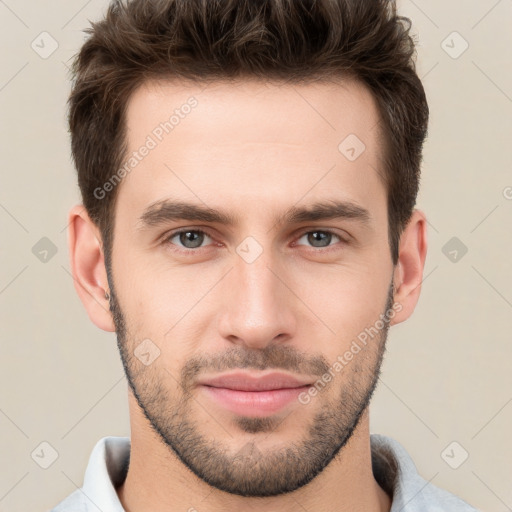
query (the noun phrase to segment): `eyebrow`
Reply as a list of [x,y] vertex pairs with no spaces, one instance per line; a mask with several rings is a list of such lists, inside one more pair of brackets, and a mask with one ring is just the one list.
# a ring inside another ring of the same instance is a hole
[[[237,216],[203,205],[168,199],[164,199],[151,204],[144,211],[138,220],[138,229],[142,230],[161,225],[172,221],[181,220],[196,221],[221,224],[229,226],[235,225],[240,221]],[[275,225],[288,224],[294,224],[311,221],[343,219],[355,220],[366,226],[370,224],[371,216],[368,210],[350,201],[330,200],[322,202],[317,202],[307,207],[299,207],[293,206],[276,219]]]

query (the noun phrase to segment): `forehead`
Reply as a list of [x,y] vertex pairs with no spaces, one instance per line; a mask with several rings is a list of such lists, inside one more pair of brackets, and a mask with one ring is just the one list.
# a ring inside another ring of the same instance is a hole
[[128,198],[133,206],[143,208],[149,203],[163,198],[172,188],[173,194],[213,202],[233,197],[235,189],[248,200],[264,193],[269,200],[285,194],[296,200],[308,192],[313,196],[343,185],[343,193],[352,198],[363,195],[379,184],[384,187],[381,174],[378,110],[374,98],[365,86],[353,80],[344,80],[337,83],[316,82],[304,85],[253,80],[221,81],[206,84],[162,80],[145,83],[135,91],[128,102],[126,114],[128,158],[146,146],[151,148],[144,157],[132,162],[134,166],[123,181],[124,192],[120,195]]
[[[207,84],[169,80],[147,81],[135,90],[128,101],[126,118],[129,135],[128,142],[132,142],[139,135],[150,133],[162,122],[169,121],[174,112],[177,117],[171,123],[185,136],[190,129],[200,136],[208,136],[209,140],[220,140],[225,143],[227,135],[265,142],[296,143],[310,139],[314,131],[318,138],[328,135],[326,143],[351,130],[362,137],[379,122],[376,104],[372,95],[364,84],[348,78],[333,83],[319,82],[299,85],[276,81],[263,81],[252,79],[229,81],[218,81]],[[198,104],[190,109],[186,105],[193,102]],[[187,123],[180,122],[189,116]]]

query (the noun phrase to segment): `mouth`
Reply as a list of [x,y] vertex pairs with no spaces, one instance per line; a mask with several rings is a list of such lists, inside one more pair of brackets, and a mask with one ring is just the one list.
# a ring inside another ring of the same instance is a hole
[[264,417],[278,412],[294,402],[298,404],[298,396],[309,388],[315,380],[308,377],[300,377],[287,374],[274,372],[265,374],[255,374],[244,372],[237,372],[206,379],[202,379],[199,383],[199,387],[204,394],[218,406],[235,414],[252,417]]

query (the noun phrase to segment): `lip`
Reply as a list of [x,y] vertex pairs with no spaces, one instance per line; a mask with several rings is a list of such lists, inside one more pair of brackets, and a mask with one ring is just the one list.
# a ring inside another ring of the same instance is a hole
[[262,375],[253,374],[245,372],[237,372],[200,380],[199,387],[205,394],[210,399],[217,405],[235,414],[251,417],[264,417],[276,413],[293,402],[299,405],[298,396],[312,385],[313,380],[306,377],[297,377],[287,374],[274,372]]
[[273,372],[265,374],[257,374],[246,372],[235,372],[210,378],[202,379],[199,382],[200,385],[242,391],[265,391],[297,388],[313,384],[314,379],[306,377],[299,377],[280,372]]

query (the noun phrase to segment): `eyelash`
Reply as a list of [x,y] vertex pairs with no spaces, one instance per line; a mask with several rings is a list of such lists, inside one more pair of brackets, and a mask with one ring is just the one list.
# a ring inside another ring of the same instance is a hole
[[[163,245],[175,245],[176,249],[172,249],[180,253],[186,254],[197,253],[204,249],[207,249],[207,246],[195,248],[184,248],[172,243],[170,240],[183,233],[192,232],[205,235],[214,241],[214,237],[204,230],[200,229],[180,229],[164,235],[162,242]],[[305,235],[318,232],[331,235],[339,239],[341,244],[348,244],[347,240],[337,233],[328,229],[312,229],[303,231],[299,234],[298,239],[302,238]],[[315,247],[309,246],[309,248],[315,251],[320,251],[324,253],[329,252],[329,250],[333,249],[335,244],[322,247]]]

